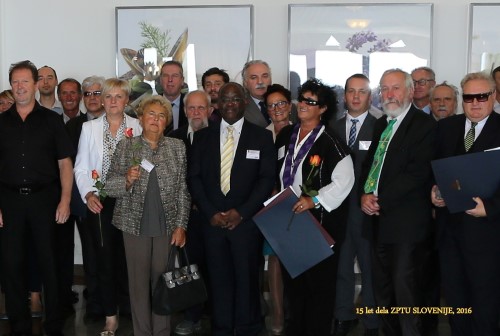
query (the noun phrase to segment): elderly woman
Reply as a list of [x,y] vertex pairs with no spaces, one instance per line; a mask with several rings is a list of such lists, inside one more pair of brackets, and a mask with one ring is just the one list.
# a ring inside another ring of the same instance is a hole
[[0,113],[2,113],[8,110],[14,103],[14,99],[11,90],[5,90],[0,93]]
[[97,280],[101,293],[103,309],[106,316],[105,326],[101,335],[112,336],[118,327],[117,308],[120,303],[120,314],[129,309],[127,276],[122,233],[111,224],[115,202],[114,198],[106,197],[97,182],[106,183],[111,160],[118,142],[126,136],[126,131],[128,136],[141,134],[142,130],[138,120],[125,115],[124,110],[128,102],[130,87],[127,81],[113,78],[106,80],[103,85],[101,97],[105,112],[101,117],[84,123],[82,127],[74,170],[76,182],[81,196],[89,209],[86,220],[92,232],[92,237],[97,253]]
[[[272,309],[271,314],[272,320],[271,331],[272,335],[282,335],[284,323],[283,300],[283,287],[280,263],[278,258],[268,243],[265,240],[263,253],[268,256],[268,281],[272,304]],[[277,134],[286,126],[291,125],[290,116],[292,107],[291,96],[291,92],[280,84],[273,84],[267,87],[267,91],[264,95],[264,100],[267,106],[267,110],[272,122],[266,129],[270,130],[273,134],[273,139],[276,139]]]
[[[297,107],[299,123],[294,126],[287,126],[277,135],[276,144],[279,151],[285,154],[278,160],[279,178],[282,190],[291,186],[300,197],[291,210],[299,213],[309,210],[325,229],[337,242],[334,249],[338,250],[342,241],[346,224],[346,199],[354,183],[353,163],[346,145],[326,126],[330,117],[336,112],[336,95],[332,89],[314,78],[305,82],[300,88]],[[335,286],[338,261],[338,253],[334,250],[334,254],[293,279],[283,268],[283,277],[286,295],[289,300],[290,320],[286,330],[286,336],[326,336],[330,335],[335,299]],[[301,192],[301,186],[305,184],[310,185],[310,190],[318,191],[318,195],[313,197]],[[310,175],[311,169],[319,169],[319,174]]]
[[165,271],[170,245],[185,246],[185,234],[190,208],[190,199],[186,183],[186,153],[184,143],[180,140],[163,136],[163,132],[172,119],[172,106],[163,96],[152,96],[142,101],[137,111],[143,131],[141,136],[122,140],[118,145],[111,165],[106,188],[109,195],[118,198],[112,223],[123,232],[129,278],[129,284],[134,332],[134,336],[159,335],[170,336],[170,323],[169,316],[160,316],[151,312],[151,294],[161,274]]

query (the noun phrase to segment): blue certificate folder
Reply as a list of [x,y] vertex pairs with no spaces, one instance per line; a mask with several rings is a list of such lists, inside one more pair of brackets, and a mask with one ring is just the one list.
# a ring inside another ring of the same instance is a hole
[[253,218],[258,227],[285,267],[292,278],[294,278],[315,265],[333,254],[331,247],[335,243],[332,239],[312,214],[308,211],[298,214],[293,215],[293,219],[289,227],[290,220],[293,214],[292,208],[298,199],[294,192],[289,188],[284,191],[257,214]]
[[432,161],[432,167],[436,181],[442,196],[450,213],[456,213],[475,208],[476,204],[471,198],[478,197],[485,199],[492,197],[500,186],[500,150],[492,150],[490,151],[480,152],[456,156]]

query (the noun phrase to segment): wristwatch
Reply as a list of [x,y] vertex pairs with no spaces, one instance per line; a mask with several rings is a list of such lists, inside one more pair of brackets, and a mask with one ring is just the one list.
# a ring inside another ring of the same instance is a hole
[[316,196],[313,196],[312,199],[314,204],[314,208],[318,208],[320,207],[320,203]]

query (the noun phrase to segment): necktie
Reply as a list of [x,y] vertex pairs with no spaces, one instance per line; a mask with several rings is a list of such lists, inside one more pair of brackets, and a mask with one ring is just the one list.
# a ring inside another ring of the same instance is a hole
[[472,146],[474,142],[475,138],[475,128],[477,124],[477,122],[471,122],[471,127],[468,131],[464,139],[465,151],[468,152]]
[[221,157],[221,190],[225,195],[229,192],[230,188],[230,176],[233,160],[234,143],[233,130],[234,130],[232,126],[227,126],[227,135],[226,140],[223,146],[223,149]]
[[356,139],[357,123],[360,121],[356,119],[351,119],[352,124],[350,129],[348,142],[348,146],[351,148],[352,148]]
[[270,118],[267,111],[267,107],[265,102],[261,101],[259,103],[261,113],[266,121],[269,123],[270,123]]
[[364,186],[365,193],[370,193],[374,192],[377,186],[380,175],[381,167],[384,155],[386,151],[387,145],[392,135],[393,126],[397,120],[395,119],[389,121],[389,123],[385,129],[382,134],[375,153],[374,158],[368,177]]

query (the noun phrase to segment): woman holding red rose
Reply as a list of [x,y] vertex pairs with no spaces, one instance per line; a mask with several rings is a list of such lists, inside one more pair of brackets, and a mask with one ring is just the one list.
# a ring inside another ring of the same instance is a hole
[[290,317],[286,330],[286,336],[329,336],[332,323],[335,300],[335,288],[338,260],[338,251],[345,232],[347,210],[345,201],[354,183],[353,163],[346,145],[327,127],[329,119],[336,113],[336,96],[333,90],[316,79],[307,80],[300,88],[297,109],[299,123],[282,129],[275,140],[278,151],[278,161],[280,188],[284,189],[290,186],[301,196],[291,210],[299,213],[309,210],[336,242],[333,255],[293,279],[289,275],[285,268],[282,268],[286,295],[289,299]]
[[104,82],[101,97],[105,112],[102,116],[83,124],[78,149],[74,170],[76,182],[83,201],[87,204],[88,210],[86,221],[91,228],[93,241],[97,254],[97,282],[101,295],[103,312],[106,317],[106,321],[102,336],[113,336],[118,326],[117,312],[120,305],[120,314],[129,312],[130,307],[125,259],[122,235],[120,231],[111,224],[115,203],[115,199],[110,197],[103,197],[102,191],[96,188],[93,171],[95,170],[101,182],[105,185],[112,157],[118,142],[126,136],[126,130],[134,136],[141,134],[142,130],[138,120],[125,115],[124,111],[129,99],[130,87],[127,81],[111,78]]

